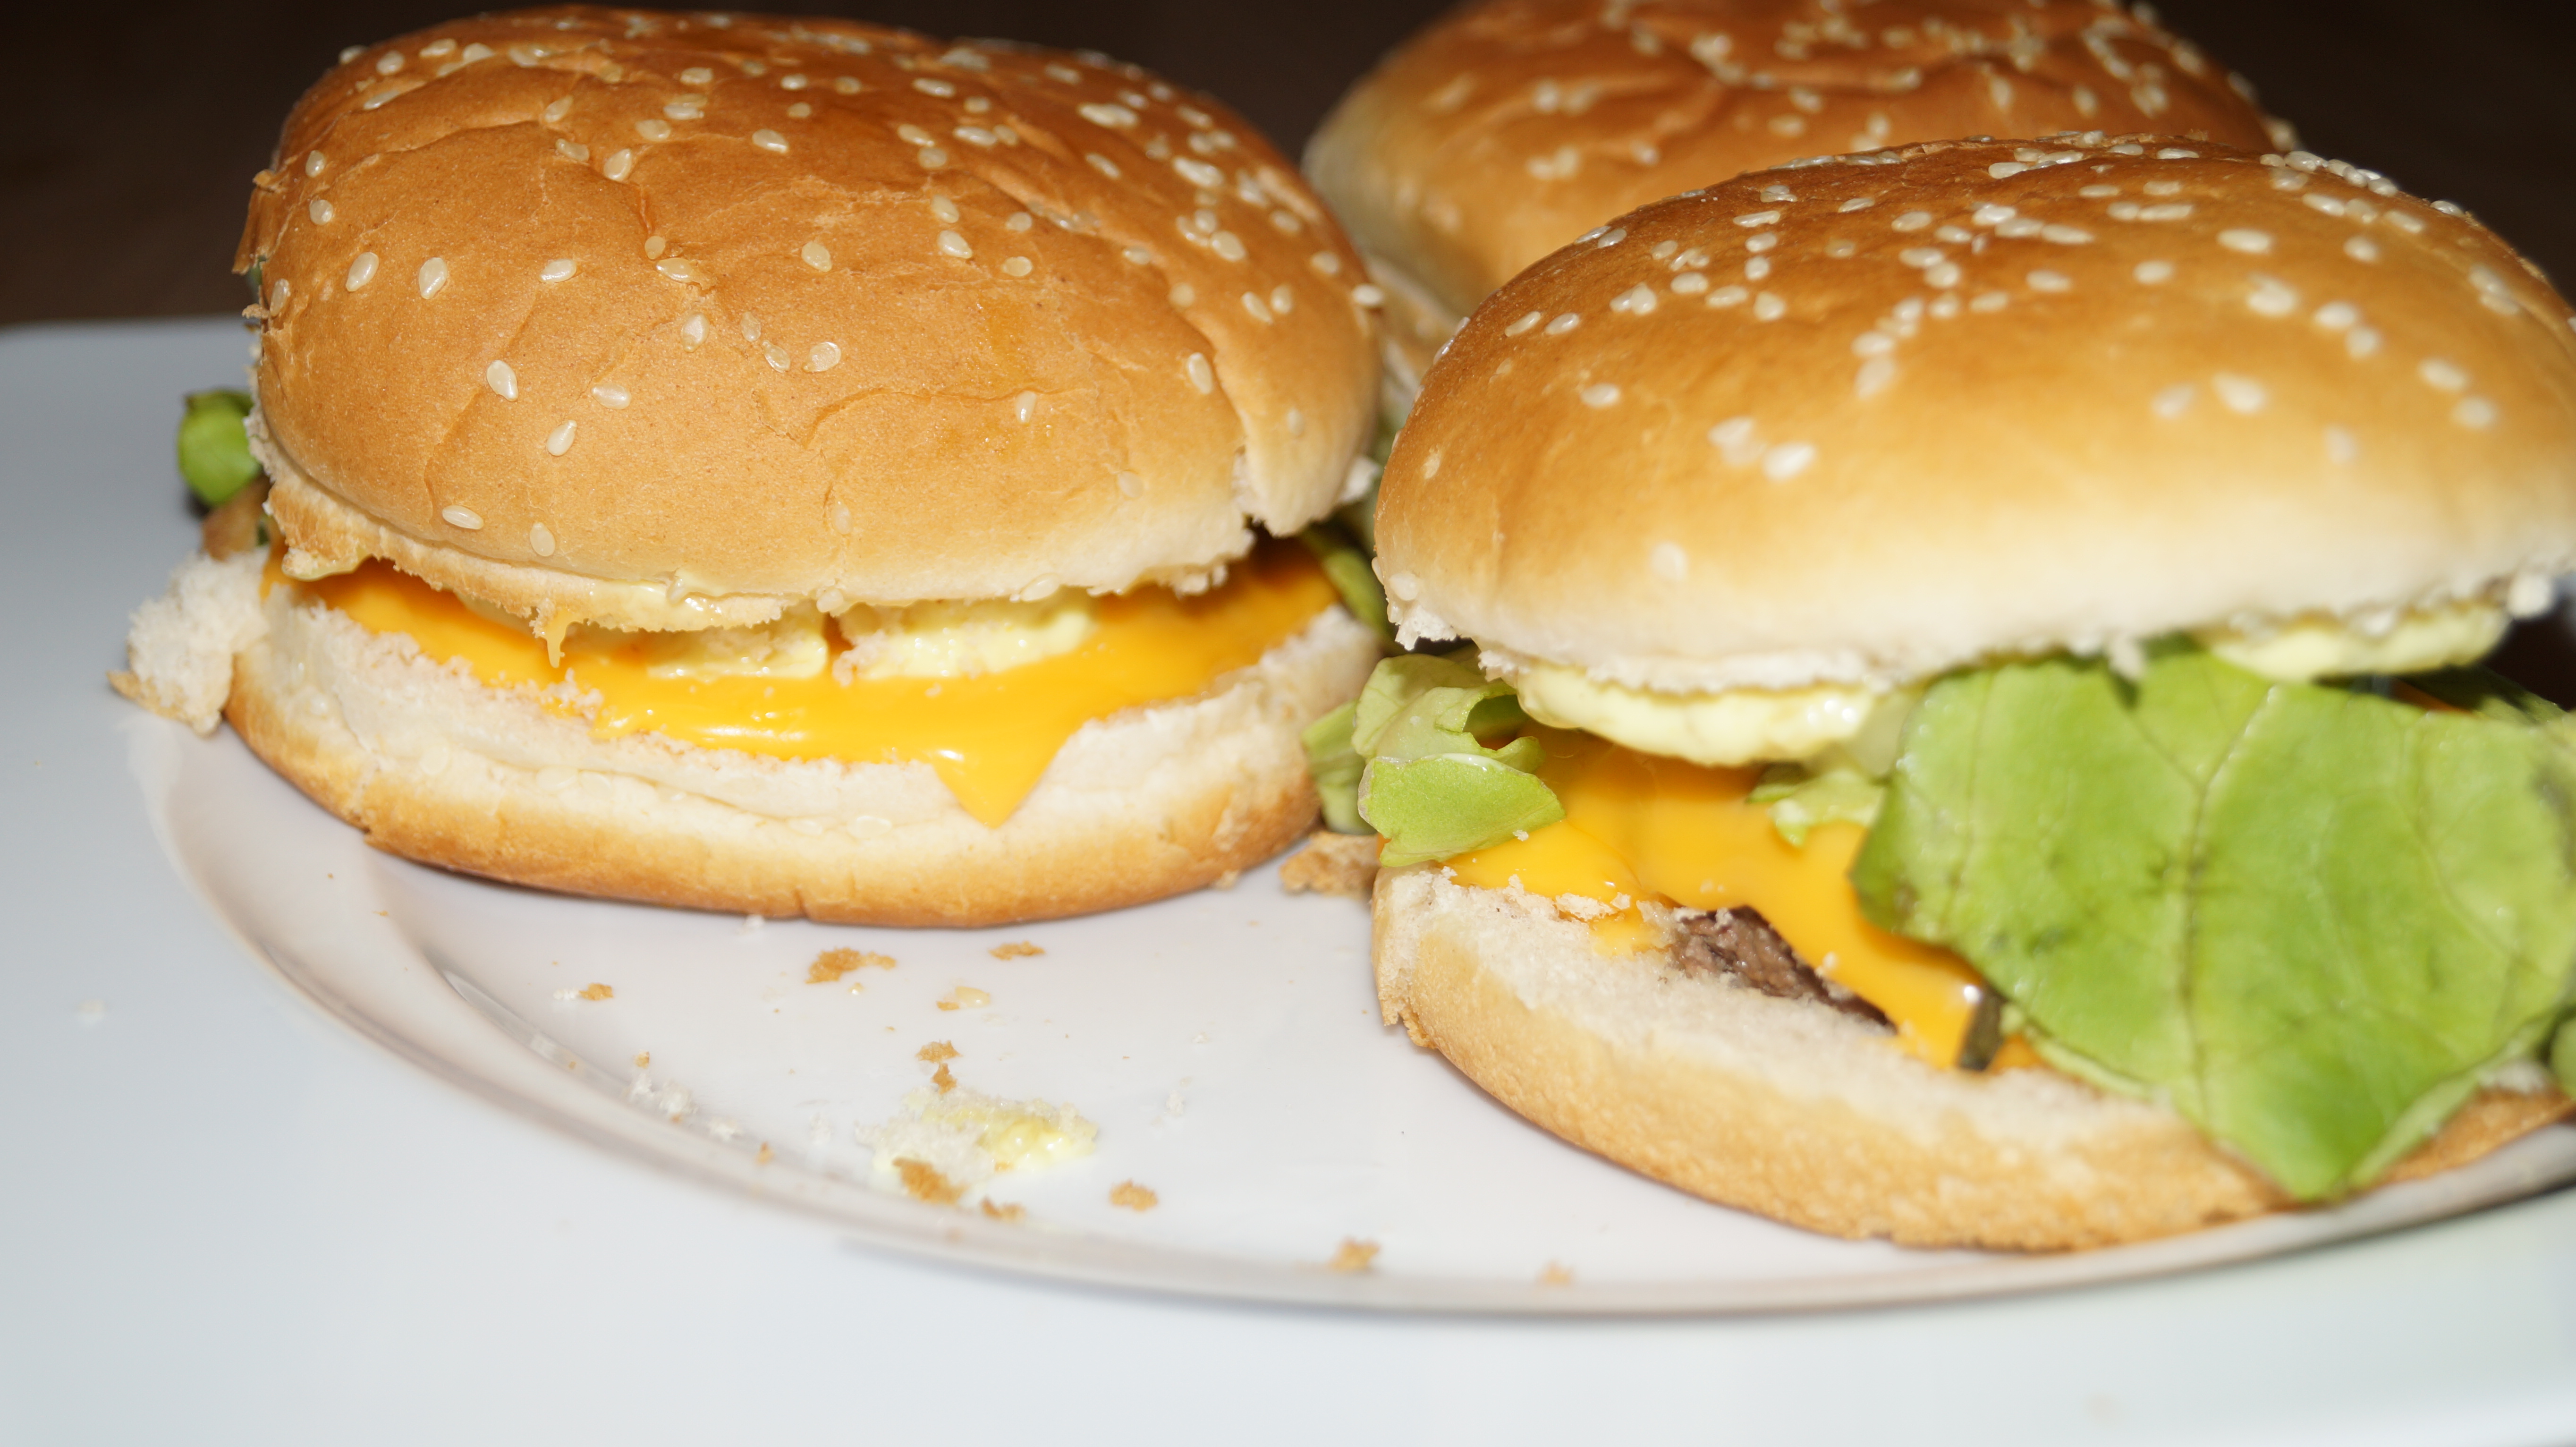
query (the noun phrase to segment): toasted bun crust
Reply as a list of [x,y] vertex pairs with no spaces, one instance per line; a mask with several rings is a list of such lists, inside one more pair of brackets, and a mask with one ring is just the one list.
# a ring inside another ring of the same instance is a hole
[[[1935,1070],[1889,1047],[1886,1038],[1834,1010],[1683,974],[1659,951],[1607,958],[1592,951],[1587,929],[1529,894],[1462,887],[1422,867],[1381,873],[1375,892],[1375,962],[1384,1017],[1444,1054],[1500,1102],[1571,1142],[1697,1195],[1820,1232],[1913,1245],[2049,1250],[2102,1246],[2169,1235],[2290,1206],[2276,1189],[2163,1108],[2116,1097],[2044,1068],[1979,1075]],[[2576,1110],[2562,1093],[2546,1085],[2529,1092],[2490,1088],[2390,1175],[2403,1180],[2465,1163]]]
[[1413,278],[1460,316],[1507,279],[1587,229],[1658,198],[1802,157],[1963,136],[2035,136],[2070,130],[2154,131],[2257,147],[2293,145],[2287,126],[2265,120],[2240,77],[2224,76],[2186,40],[2095,0],[1886,0],[1838,14],[1803,0],[1665,0],[1605,6],[1590,0],[1491,0],[1463,5],[1408,40],[1347,94],[1310,142],[1305,166],[1374,263]]
[[844,21],[557,8],[462,19],[355,52],[300,101],[256,190],[237,265],[260,268],[263,327],[256,381],[297,572],[309,577],[381,548],[319,524],[325,499],[405,540],[403,566],[443,585],[498,591],[519,612],[626,627],[704,627],[835,590],[850,601],[975,598],[1195,579],[1248,547],[1248,522],[1290,532],[1331,507],[1374,414],[1374,321],[1352,298],[1360,260],[1290,165],[1223,106],[1111,61],[990,42],[958,43]]
[[1355,691],[1378,655],[1374,637],[1338,609],[1200,697],[1095,720],[1072,737],[1022,806],[998,829],[972,819],[926,766],[780,760],[674,743],[654,734],[595,741],[583,723],[544,711],[525,690],[498,690],[424,659],[405,636],[378,635],[281,587],[264,605],[265,634],[236,657],[225,715],[256,754],[383,849],[427,863],[548,889],[699,908],[852,923],[973,926],[1118,908],[1196,888],[1279,853],[1312,823],[1316,807],[1298,731]]
[[2396,608],[2476,597],[2545,607],[2545,580],[2576,565],[2576,338],[2566,301],[2491,232],[2351,167],[2171,141],[2083,136],[2033,143],[1947,143],[1754,174],[1644,208],[1524,273],[1481,306],[1434,370],[1385,470],[1378,561],[1406,638],[1472,635],[1501,666],[1542,658],[1634,686],[1679,690],[1905,680],[1999,655],[2069,648],[2086,653],[2187,628],[2332,614],[2367,627]]

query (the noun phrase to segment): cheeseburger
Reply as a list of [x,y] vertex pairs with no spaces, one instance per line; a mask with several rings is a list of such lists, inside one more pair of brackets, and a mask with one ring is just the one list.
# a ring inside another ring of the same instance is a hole
[[2067,130],[2152,131],[2257,148],[2293,145],[2286,126],[2265,119],[2247,85],[2145,15],[2097,0],[1490,0],[1462,5],[1401,45],[1345,96],[1311,141],[1305,166],[1354,235],[1388,301],[1389,388],[1399,403],[1461,317],[1506,280],[1584,231],[1653,200],[1797,158],[1969,135],[2028,136]]
[[1378,558],[1403,638],[1473,648],[1385,662],[1354,709],[1317,725],[1325,771],[1387,841],[1374,899],[1381,1007],[1503,1102],[1569,1140],[1698,1194],[1821,1231],[1919,1244],[2051,1249],[2130,1241],[2346,1194],[2459,1163],[2568,1114],[2576,1037],[2576,724],[2472,664],[2576,562],[2576,337],[2566,301],[2474,220],[2345,164],[2167,138],[2082,133],[2023,143],[1941,143],[1780,167],[1642,208],[1547,258],[1482,304],[1432,371],[1387,470]]
[[1225,108],[1109,59],[820,20],[570,8],[479,16],[350,52],[296,107],[255,193],[238,261],[258,291],[251,444],[269,479],[275,550],[193,563],[136,624],[125,691],[204,730],[221,714],[278,771],[393,853],[528,885],[715,909],[882,923],[973,924],[1104,909],[1194,888],[1277,852],[1313,814],[1298,729],[1356,691],[1377,651],[1312,555],[1288,539],[1336,505],[1370,425],[1376,350],[1356,255],[1290,165]]

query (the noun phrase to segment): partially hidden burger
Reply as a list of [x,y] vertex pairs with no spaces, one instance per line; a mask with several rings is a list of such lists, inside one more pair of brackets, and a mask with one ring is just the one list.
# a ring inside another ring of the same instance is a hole
[[1399,404],[1460,318],[1503,282],[1581,233],[1648,202],[1798,158],[1964,136],[2036,136],[2065,130],[2146,131],[2286,151],[2295,139],[2254,104],[2252,88],[2150,16],[2103,0],[1483,0],[1456,8],[1400,45],[1342,99],[1309,144],[1304,165],[1359,244],[1387,297],[1389,382]]
[[1378,558],[1405,639],[1475,648],[1387,661],[1373,678],[1325,775],[1387,839],[1374,903],[1383,1012],[1509,1106],[1569,1140],[1698,1194],[1821,1231],[1927,1245],[2068,1249],[2170,1234],[2451,1167],[2568,1115],[2576,1035],[2576,724],[2473,664],[2576,563],[2576,335],[2566,301],[2475,221],[2341,162],[2098,132],[2019,143],[1942,143],[1771,170],[1645,207],[1546,259],[1483,304],[1430,373],[1384,484]]
[[205,730],[220,709],[260,757],[390,852],[523,884],[673,904],[843,921],[966,924],[1100,910],[1193,888],[1277,852],[1313,815],[1297,730],[1357,689],[1377,645],[1291,535],[1335,505],[1370,425],[1376,350],[1355,255],[1291,166],[1223,107],[1105,58],[821,20],[569,8],[479,16],[352,51],[297,106],[255,195],[239,258],[259,292],[252,442],[271,482],[276,556],[198,563],[138,619],[126,691]]

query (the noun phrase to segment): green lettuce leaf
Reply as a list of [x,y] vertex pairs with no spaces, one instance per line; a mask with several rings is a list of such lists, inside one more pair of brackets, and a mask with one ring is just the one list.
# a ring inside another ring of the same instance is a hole
[[1365,762],[1351,746],[1352,723],[1356,702],[1340,706],[1308,726],[1301,735],[1327,828],[1338,833],[1362,834],[1375,832],[1358,814],[1357,793]]
[[1533,775],[1544,754],[1535,738],[1517,738],[1499,748],[1487,748],[1479,739],[1516,728],[1526,720],[1509,685],[1485,679],[1469,653],[1449,656],[1407,655],[1381,661],[1352,710],[1351,745],[1364,762],[1355,803],[1359,815],[1388,841],[1380,860],[1387,868],[1437,859],[1483,847],[1563,818],[1563,809],[1552,792]]
[[1884,809],[1852,873],[1867,913],[1880,925],[1961,952],[2007,995],[2048,1059],[2106,1085],[2160,1098],[2302,1199],[2325,1199],[2367,1184],[2448,1118],[2495,1065],[2537,1053],[2566,1011],[2576,970],[2576,747],[2516,709],[2464,714],[2422,710],[2357,690],[2266,681],[2183,645],[2165,646],[2134,685],[2096,664],[2061,659],[1957,675],[1936,685],[1910,721]]
[[1383,589],[1374,572],[1368,554],[1334,524],[1322,522],[1298,534],[1299,539],[1317,559],[1329,580],[1333,583],[1346,609],[1359,621],[1377,633],[1382,642],[1391,644],[1394,637]]
[[1803,849],[1810,831],[1820,824],[1845,821],[1867,828],[1875,821],[1885,793],[1884,784],[1853,769],[1837,768],[1813,772],[1795,764],[1772,766],[1749,796],[1751,802],[1768,805],[1774,829],[1792,845]]
[[243,422],[254,404],[249,394],[229,389],[188,394],[177,438],[178,469],[196,496],[210,508],[225,502],[261,473],[261,467],[250,451]]
[[2563,1090],[2572,1096],[2576,1096],[2576,1021],[2569,1021],[2557,1030],[2550,1054],[2550,1064]]

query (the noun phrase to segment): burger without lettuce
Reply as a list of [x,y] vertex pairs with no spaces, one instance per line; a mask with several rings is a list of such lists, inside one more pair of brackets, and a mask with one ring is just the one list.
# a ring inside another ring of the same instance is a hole
[[261,757],[391,852],[524,884],[683,905],[845,921],[971,924],[1109,908],[1193,888],[1277,852],[1313,815],[1297,730],[1356,690],[1378,645],[1291,537],[1338,502],[1370,425],[1375,322],[1354,296],[1359,260],[1291,167],[1224,108],[1108,59],[820,20],[568,8],[479,16],[353,51],[299,103],[255,195],[239,259],[259,292],[251,442],[270,479],[276,556],[197,561],[136,622],[127,692],[207,730],[220,709]]
[[2252,88],[2139,10],[2090,0],[1488,0],[1460,6],[1406,41],[1346,95],[1309,143],[1305,168],[1356,238],[1388,300],[1389,387],[1401,405],[1437,348],[1485,295],[1579,234],[1653,200],[1802,157],[1965,136],[2031,136],[2067,130],[2151,131],[2248,147],[2289,149],[2295,138],[2253,104]]
[[2058,1249],[2165,1235],[2455,1165],[2568,1114],[2576,1037],[2576,724],[2472,664],[2576,562],[2576,336],[2565,300],[2475,221],[2344,164],[2161,138],[2083,134],[2023,143],[1943,143],[1775,169],[1645,207],[1544,260],[1482,305],[1431,373],[1386,475],[1378,558],[1404,639],[1472,639],[1474,651],[1393,659],[1311,738],[1384,846],[1374,945],[1382,1009],[1506,1104],[1572,1141],[1704,1196],[1823,1231],[1919,1244]]

